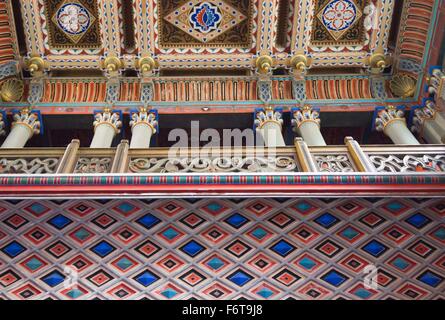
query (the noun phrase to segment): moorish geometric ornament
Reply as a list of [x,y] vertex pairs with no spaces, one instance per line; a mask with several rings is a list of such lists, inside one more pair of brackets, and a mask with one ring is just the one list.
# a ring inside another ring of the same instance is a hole
[[99,48],[101,44],[100,37],[98,13],[97,2],[84,0],[66,0],[62,1],[52,0],[45,0],[45,10],[48,21],[49,37],[49,41],[52,48]]
[[363,41],[363,35],[364,31],[363,20],[364,16],[363,11],[369,0],[316,0],[315,11],[316,19],[314,19],[312,38],[312,43],[318,45],[335,45],[358,44]]
[[187,2],[173,11],[164,18],[168,22],[192,36],[198,40],[204,42],[210,41],[217,37],[221,34],[235,26],[247,18],[248,17],[238,10],[222,0],[209,0],[205,2],[202,2],[198,0],[187,1]]
[[160,43],[161,47],[196,46],[200,46],[207,45],[229,47],[248,47],[251,43],[251,25],[253,6],[251,0],[202,0],[176,1],[158,0]]

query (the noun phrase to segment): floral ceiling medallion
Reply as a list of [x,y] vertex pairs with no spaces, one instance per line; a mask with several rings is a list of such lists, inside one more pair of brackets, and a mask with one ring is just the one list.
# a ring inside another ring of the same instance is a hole
[[353,0],[332,0],[327,3],[325,7],[318,12],[317,17],[326,28],[331,35],[335,40],[339,40],[354,24],[357,21],[362,17],[362,13]]
[[227,31],[238,25],[249,17],[247,16],[231,5],[222,0],[209,0],[204,2],[197,0],[190,0],[175,9],[163,18],[177,28],[188,34],[201,42],[206,43],[216,38]]
[[85,34],[94,22],[96,18],[83,6],[83,4],[78,1],[74,0],[65,0],[60,6],[53,16],[52,20],[74,43],[78,43],[79,41]]

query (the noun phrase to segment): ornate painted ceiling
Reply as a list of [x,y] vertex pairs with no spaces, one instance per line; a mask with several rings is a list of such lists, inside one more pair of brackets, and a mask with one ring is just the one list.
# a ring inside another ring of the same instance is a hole
[[[5,63],[15,60],[24,70],[30,67],[30,59],[36,56],[43,59],[45,72],[70,72],[89,69],[97,78],[111,70],[108,58],[118,58],[117,71],[122,76],[187,76],[194,75],[219,76],[224,69],[227,75],[258,76],[258,57],[270,57],[271,68],[265,71],[272,76],[287,76],[305,80],[309,91],[308,99],[348,99],[383,100],[387,97],[399,97],[389,90],[391,75],[409,76],[420,93],[423,75],[427,72],[427,57],[433,34],[439,0],[186,0],[34,0],[20,1],[0,0],[0,13],[7,24],[3,34],[0,60]],[[298,88],[293,90],[292,96],[284,92],[287,84],[274,83],[273,98],[298,99]],[[131,83],[121,90],[132,90]],[[165,98],[159,101],[181,100]],[[145,65],[149,65],[148,72],[144,72]],[[376,80],[375,74],[384,76]],[[135,95],[140,91],[136,84]],[[126,100],[134,101],[132,95]],[[246,92],[246,96],[251,97],[252,93]],[[161,87],[160,94],[166,94]],[[297,73],[303,69],[303,75]]]

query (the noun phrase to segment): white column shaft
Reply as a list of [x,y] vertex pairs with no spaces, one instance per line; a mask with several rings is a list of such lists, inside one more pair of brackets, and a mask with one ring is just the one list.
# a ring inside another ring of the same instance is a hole
[[151,127],[145,123],[138,123],[140,124],[135,124],[132,129],[132,136],[130,144],[130,148],[149,148],[150,146],[150,141],[153,134],[153,131]]
[[112,125],[105,123],[96,126],[94,136],[90,145],[90,148],[107,148],[111,147],[113,139],[116,133],[116,132]]
[[2,145],[1,148],[23,148],[32,135],[31,129],[27,126],[23,124],[17,123],[12,128],[9,134]]
[[318,124],[312,121],[304,121],[297,130],[297,132],[309,146],[326,146],[326,143],[320,131]]
[[423,138],[430,144],[442,144],[442,141],[440,131],[438,130],[438,126],[436,122],[432,120],[427,120],[424,122],[423,129]]
[[281,126],[277,123],[273,122],[269,121],[271,122],[266,122],[260,130],[261,133],[263,137],[265,144],[266,147],[278,147],[285,146],[285,144],[283,136],[281,130]]
[[387,124],[384,130],[385,134],[390,137],[394,144],[418,145],[420,144],[419,142],[407,127],[405,122],[400,120],[396,120]]

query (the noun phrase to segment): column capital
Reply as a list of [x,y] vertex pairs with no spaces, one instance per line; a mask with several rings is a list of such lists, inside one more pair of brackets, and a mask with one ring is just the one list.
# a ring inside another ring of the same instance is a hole
[[0,110],[0,136],[2,136],[6,134],[5,128],[6,126],[6,115],[4,111]]
[[435,96],[435,99],[440,98],[445,99],[445,74],[441,68],[439,67],[433,67],[430,74],[427,79],[428,81],[428,93]]
[[437,114],[437,110],[436,110],[434,102],[430,101],[427,101],[432,103],[426,103],[425,106],[418,108],[414,110],[413,125],[411,129],[412,131],[417,132],[422,135],[425,122],[426,121],[430,120],[434,120]]
[[157,110],[152,109],[150,110],[144,107],[141,107],[138,111],[134,110],[129,113],[131,113],[131,117],[130,126],[132,130],[136,126],[141,124],[149,126],[151,129],[153,134],[157,133],[158,125],[158,115]]
[[299,128],[305,122],[314,122],[319,128],[320,126],[319,112],[316,110],[312,109],[312,107],[308,105],[303,106],[305,107],[300,108],[296,108],[292,109],[293,117],[292,121],[291,122],[294,127],[294,131]]
[[375,126],[377,131],[381,131],[384,132],[387,126],[393,122],[396,121],[401,121],[405,123],[406,125],[406,120],[404,116],[404,111],[401,109],[399,109],[392,105],[390,105],[383,109],[378,111],[377,116],[375,120]]
[[20,110],[13,110],[13,116],[14,122],[12,123],[12,127],[19,125],[26,126],[29,130],[29,138],[36,134],[41,134],[42,130],[40,118],[40,113],[37,111],[33,111],[29,108],[24,108]]
[[261,130],[263,126],[267,123],[275,123],[279,125],[281,129],[281,127],[283,123],[282,116],[282,111],[278,109],[273,109],[272,107],[268,106],[263,109],[257,109],[255,113],[255,118],[254,123],[256,128]]
[[101,125],[108,125],[112,127],[115,131],[116,135],[120,133],[120,129],[122,126],[121,118],[121,114],[122,113],[111,110],[111,108],[107,107],[102,110],[94,112],[94,119],[93,126],[94,124],[94,129],[95,131],[97,127]]

